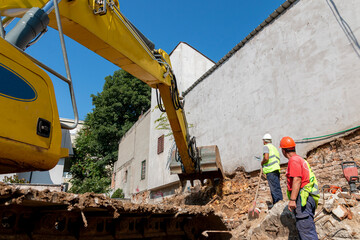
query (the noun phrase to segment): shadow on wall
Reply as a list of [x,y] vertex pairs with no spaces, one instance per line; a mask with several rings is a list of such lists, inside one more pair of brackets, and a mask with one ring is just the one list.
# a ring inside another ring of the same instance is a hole
[[39,184],[54,184],[50,176],[50,175],[49,171],[33,171],[32,174],[30,183]]
[[352,30],[348,24],[342,17],[339,12],[336,5],[333,0],[326,0],[327,3],[336,19],[352,46],[358,57],[360,58],[360,45],[357,39]]

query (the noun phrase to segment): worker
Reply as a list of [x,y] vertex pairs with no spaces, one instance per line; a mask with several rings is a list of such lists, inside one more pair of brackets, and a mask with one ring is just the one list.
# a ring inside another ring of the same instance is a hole
[[273,144],[272,146],[272,138],[270,134],[266,133],[263,137],[263,158],[261,163],[263,170],[263,171],[267,178],[273,202],[273,205],[277,203],[278,201],[283,200],[283,197],[280,184],[280,155],[277,149]]
[[289,160],[286,174],[287,180],[287,195],[289,199],[288,209],[294,213],[296,218],[296,227],[298,231],[300,239],[313,240],[318,239],[314,221],[314,214],[320,197],[316,178],[311,169],[309,163],[298,155],[296,153],[295,147],[296,145],[294,141],[291,137],[286,136],[281,139],[280,144],[283,155]]

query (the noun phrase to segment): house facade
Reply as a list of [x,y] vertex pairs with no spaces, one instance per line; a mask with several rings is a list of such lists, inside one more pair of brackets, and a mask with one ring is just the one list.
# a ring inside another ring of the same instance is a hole
[[[139,120],[127,133],[120,141],[118,159],[114,167],[113,183],[112,185],[113,189],[121,188],[124,192],[126,198],[130,198],[135,195],[139,195],[144,194],[151,199],[158,199],[173,194],[178,185],[178,179],[177,175],[170,175],[169,166],[170,155],[175,146],[170,130],[159,130],[157,120],[164,115],[157,108],[157,104],[155,90],[152,90],[151,105],[151,109],[139,119]],[[171,60],[172,66],[177,79],[179,92],[185,91],[197,79],[214,65],[214,62],[185,42],[180,42],[169,55]],[[144,180],[141,177],[142,171],[145,176]]]

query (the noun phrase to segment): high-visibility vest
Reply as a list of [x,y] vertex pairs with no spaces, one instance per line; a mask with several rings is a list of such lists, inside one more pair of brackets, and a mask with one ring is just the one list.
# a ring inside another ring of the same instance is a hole
[[[316,209],[318,205],[318,201],[320,197],[320,194],[317,180],[308,162],[304,159],[308,167],[309,171],[309,183],[304,186],[304,187],[300,189],[301,205],[304,206],[306,205],[307,199],[310,194],[313,198],[314,198],[316,206],[315,207]],[[291,193],[288,189],[287,191],[287,195],[290,200],[290,198]]]
[[264,174],[265,174],[276,171],[280,171],[280,156],[278,151],[275,146],[269,143],[265,145],[269,148],[269,159],[267,163],[263,165],[263,170]]

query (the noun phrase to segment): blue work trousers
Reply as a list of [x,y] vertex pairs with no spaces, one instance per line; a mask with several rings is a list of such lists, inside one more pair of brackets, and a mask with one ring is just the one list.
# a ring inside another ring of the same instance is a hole
[[272,172],[266,174],[268,182],[270,189],[271,195],[273,200],[273,204],[277,203],[278,201],[283,200],[283,197],[280,184],[280,173],[277,169],[276,171]]
[[294,212],[295,213],[296,221],[296,227],[299,233],[299,236],[301,240],[318,240],[318,238],[315,226],[314,219],[315,207],[316,209],[315,201],[312,196],[308,196],[307,202],[305,206],[301,206],[301,199],[300,194],[299,194],[296,201],[296,208]]

